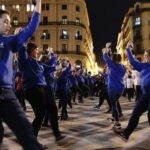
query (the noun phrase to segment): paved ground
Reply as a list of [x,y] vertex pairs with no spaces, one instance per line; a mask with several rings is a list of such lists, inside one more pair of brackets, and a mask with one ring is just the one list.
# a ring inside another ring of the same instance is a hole
[[[73,105],[73,109],[69,109],[69,116],[70,116],[68,121],[59,121],[61,131],[65,133],[67,136],[61,143],[57,144],[55,143],[54,138],[52,134],[51,129],[47,128],[42,128],[39,134],[38,140],[43,144],[47,145],[49,150],[150,150],[150,130],[149,125],[147,121],[147,117],[146,113],[141,117],[139,126],[137,128],[127,143],[124,142],[113,133],[111,129],[113,125],[105,119],[110,116],[110,114],[106,114],[107,106],[103,105],[101,110],[94,110],[93,107],[97,102],[98,98],[94,97],[94,100],[89,99],[85,99],[84,104]],[[1,150],[21,150],[21,147],[17,144],[16,139],[14,135],[8,128],[4,123],[5,129],[5,136]],[[125,98],[121,98],[121,103],[125,117],[125,121],[122,121],[122,126],[125,127],[131,114],[133,108],[135,104],[134,102],[128,102]],[[34,116],[33,115],[31,107],[28,104],[27,115],[31,122]]]

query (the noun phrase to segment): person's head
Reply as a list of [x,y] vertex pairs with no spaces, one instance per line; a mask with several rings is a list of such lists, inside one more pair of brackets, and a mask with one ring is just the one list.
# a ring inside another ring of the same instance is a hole
[[0,10],[0,34],[5,35],[6,35],[10,32],[11,26],[11,22],[9,14],[9,12],[5,10]]
[[144,61],[148,63],[150,62],[150,48],[146,50],[145,49],[144,57]]
[[120,63],[122,59],[120,54],[114,53],[112,57],[112,59],[115,64],[119,64]]
[[37,45],[35,43],[31,43],[31,42],[27,44],[27,51],[28,55],[34,58],[38,58],[39,51]]

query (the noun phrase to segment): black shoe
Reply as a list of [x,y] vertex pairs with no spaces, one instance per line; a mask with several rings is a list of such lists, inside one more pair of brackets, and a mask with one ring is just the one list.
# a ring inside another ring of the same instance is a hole
[[118,129],[114,128],[113,129],[114,133],[118,135],[123,141],[127,142],[129,137],[124,134],[123,131],[119,131]]
[[121,125],[118,121],[117,123],[115,123],[113,128],[117,129],[121,129]]
[[68,120],[68,115],[67,114],[63,114],[62,116],[61,114],[61,120]]
[[63,135],[60,134],[60,135],[56,137],[56,140],[57,142],[65,138],[67,136]]

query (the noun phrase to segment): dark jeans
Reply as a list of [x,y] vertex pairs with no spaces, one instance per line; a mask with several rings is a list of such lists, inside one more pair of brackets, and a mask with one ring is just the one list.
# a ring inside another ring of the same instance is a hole
[[72,90],[73,102],[75,102],[76,97],[78,91],[79,95],[83,95],[83,91],[81,90],[79,86],[73,86]]
[[142,95],[141,97],[137,102],[132,114],[127,127],[124,131],[124,133],[126,136],[130,136],[136,127],[138,125],[140,116],[146,111],[148,110],[148,119],[150,124],[150,94],[147,95]]
[[142,95],[141,86],[140,85],[136,85],[136,96],[135,100],[137,101]]
[[68,92],[64,90],[58,90],[58,97],[60,100],[61,105],[62,107],[61,116],[68,116],[67,108],[68,98]]
[[99,104],[98,105],[100,108],[103,103],[106,98],[109,108],[110,111],[111,109],[111,103],[109,99],[108,92],[107,88],[102,89],[99,93]]
[[134,97],[134,93],[133,88],[127,88],[128,99],[130,102],[132,97],[133,98]]
[[46,114],[46,112],[48,113],[47,115],[49,118],[52,128],[55,137],[58,136],[59,136],[58,123],[57,108],[55,102],[52,98],[52,96],[53,96],[51,92],[49,92],[49,89],[45,87],[37,87],[30,90],[26,91],[26,97],[29,102],[31,105],[35,114],[35,118],[32,124],[33,126],[34,132],[36,136],[37,136],[43,122],[44,118]]
[[35,117],[32,123],[34,131],[35,136],[38,136],[38,133],[41,127],[46,111],[46,92],[44,87],[37,87],[35,88],[30,89],[26,91],[25,92],[25,96],[27,100],[28,100],[31,105],[35,115]]
[[119,117],[122,116],[122,111],[119,101],[119,99],[121,95],[121,93],[117,93],[115,94],[112,92],[109,93],[109,98],[111,103],[112,111],[112,115],[115,119],[115,121],[119,121]]
[[2,119],[9,127],[14,132],[23,148],[25,149],[23,150],[42,150],[41,146],[40,145],[37,141],[36,137],[34,135],[33,130],[31,125],[27,119],[23,110],[12,89],[8,89],[0,88],[0,119]]
[[47,87],[46,88],[47,99],[46,103],[47,109],[46,108],[47,112],[47,116],[50,121],[51,126],[55,137],[61,136],[60,135],[60,134],[58,122],[58,112],[55,100],[55,93],[53,88]]

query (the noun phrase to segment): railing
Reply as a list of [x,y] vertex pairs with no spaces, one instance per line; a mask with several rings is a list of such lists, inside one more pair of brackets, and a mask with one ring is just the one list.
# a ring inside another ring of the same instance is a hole
[[67,51],[63,50],[61,51],[55,51],[56,54],[67,54],[80,55],[86,56],[88,55],[84,52],[80,52],[82,51],[79,52],[75,51]]
[[[67,21],[65,24],[61,21],[57,21],[59,22],[40,22],[40,25],[64,25],[64,26],[68,25],[79,26],[85,28],[87,27],[84,25],[85,24],[75,22],[73,21]],[[13,25],[17,27],[18,26],[25,26],[29,23],[25,22],[27,23],[23,22],[20,22],[19,24],[19,21],[17,25],[16,25],[12,22]]]

